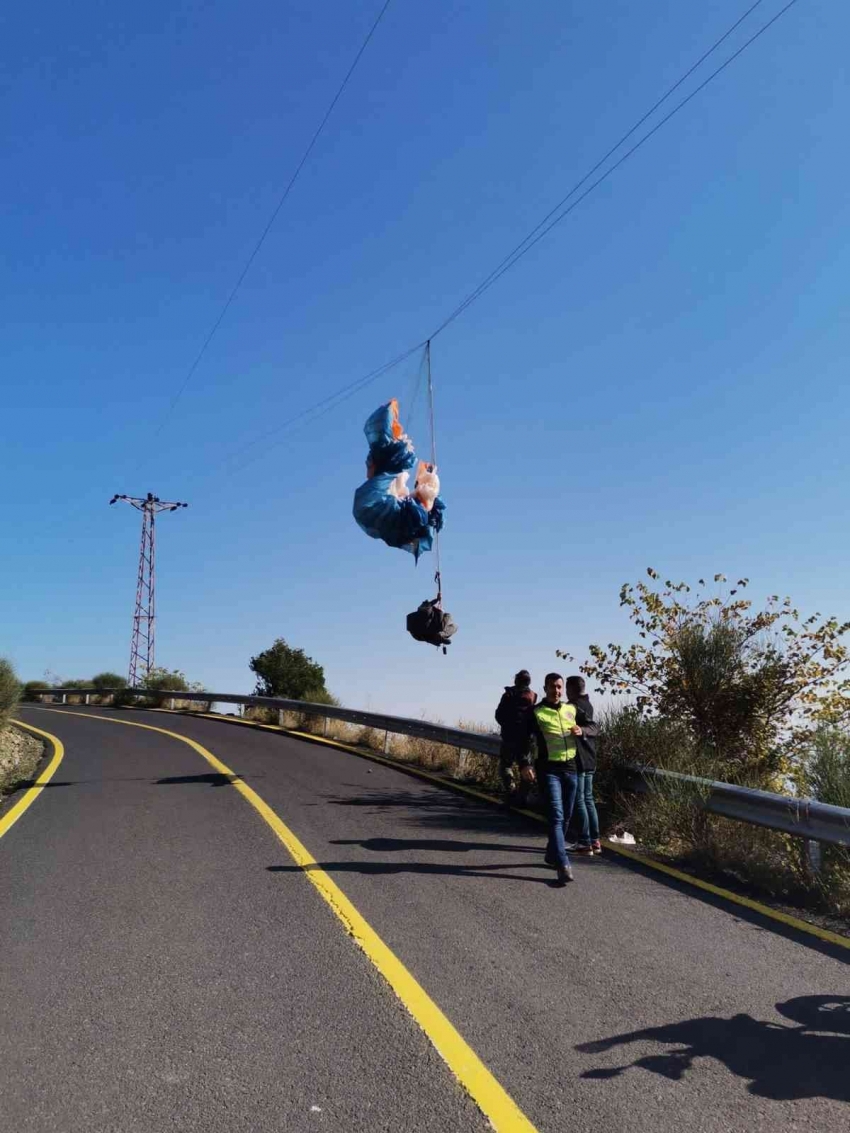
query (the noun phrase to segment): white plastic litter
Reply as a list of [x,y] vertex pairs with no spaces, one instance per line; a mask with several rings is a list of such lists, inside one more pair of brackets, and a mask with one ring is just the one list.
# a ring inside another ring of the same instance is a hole
[[636,841],[633,835],[628,832],[624,832],[621,836],[615,835],[611,835],[608,840],[611,842],[626,845],[635,845]]

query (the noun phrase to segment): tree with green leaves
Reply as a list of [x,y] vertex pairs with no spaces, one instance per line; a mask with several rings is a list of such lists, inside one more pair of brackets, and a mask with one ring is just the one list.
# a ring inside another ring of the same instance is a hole
[[275,697],[319,703],[327,703],[330,695],[325,687],[324,668],[314,661],[302,650],[291,646],[282,638],[277,638],[272,646],[250,659],[249,667],[257,677],[255,694],[260,696]]
[[41,699],[37,694],[41,691],[49,691],[53,686],[44,680],[32,680],[24,683],[22,690],[22,700],[26,702],[36,702]]
[[105,671],[94,676],[91,681],[92,686],[100,693],[105,689],[122,689],[127,687],[127,679],[113,672]]
[[[619,596],[641,640],[630,645],[590,646],[591,661],[581,668],[602,693],[630,696],[639,712],[680,721],[688,727],[699,753],[732,776],[746,781],[768,783],[788,771],[788,753],[818,723],[835,723],[850,716],[850,649],[846,640],[850,624],[818,613],[804,619],[789,599],[773,595],[759,611],[742,594],[749,582],[742,578],[727,593],[708,595],[703,578],[693,599],[691,587],[684,582],[660,584],[657,572],[650,568],[649,581],[623,585]],[[718,573],[713,582],[722,586],[727,580]]]

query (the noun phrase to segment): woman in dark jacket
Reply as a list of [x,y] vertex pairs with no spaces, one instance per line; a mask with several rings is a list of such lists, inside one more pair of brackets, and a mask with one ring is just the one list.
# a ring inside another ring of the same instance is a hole
[[593,781],[596,768],[596,739],[599,733],[599,727],[594,721],[594,711],[590,700],[586,695],[584,678],[577,676],[569,676],[566,682],[567,701],[576,707],[576,723],[581,729],[581,735],[576,737],[577,794],[573,814],[573,824],[577,834],[576,844],[567,848],[587,856],[602,853],[598,815],[593,794]]

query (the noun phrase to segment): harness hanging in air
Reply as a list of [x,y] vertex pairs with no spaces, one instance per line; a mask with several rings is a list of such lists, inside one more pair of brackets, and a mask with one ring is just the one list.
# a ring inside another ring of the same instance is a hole
[[[406,621],[407,630],[415,640],[425,642],[442,648],[444,654],[458,628],[451,615],[442,608],[442,573],[440,547],[440,534],[442,524],[435,529],[434,546],[436,561],[435,581],[437,586],[437,596],[433,599],[427,599],[420,604],[416,611],[408,614]],[[431,442],[431,460],[430,467],[436,479],[438,466],[437,461],[433,382],[431,368],[430,339],[425,345],[425,360],[427,371],[427,381]]]

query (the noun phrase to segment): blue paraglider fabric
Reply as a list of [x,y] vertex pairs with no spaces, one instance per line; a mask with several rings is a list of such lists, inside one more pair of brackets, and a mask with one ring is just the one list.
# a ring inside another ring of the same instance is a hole
[[411,442],[404,434],[398,419],[398,402],[392,401],[374,412],[366,422],[364,429],[369,445],[368,467],[369,477],[355,492],[353,511],[354,518],[365,533],[393,547],[409,551],[418,559],[420,553],[431,550],[434,533],[442,529],[445,506],[439,496],[435,499],[429,513],[412,495],[399,499],[389,490],[398,475],[415,467],[417,458]]

